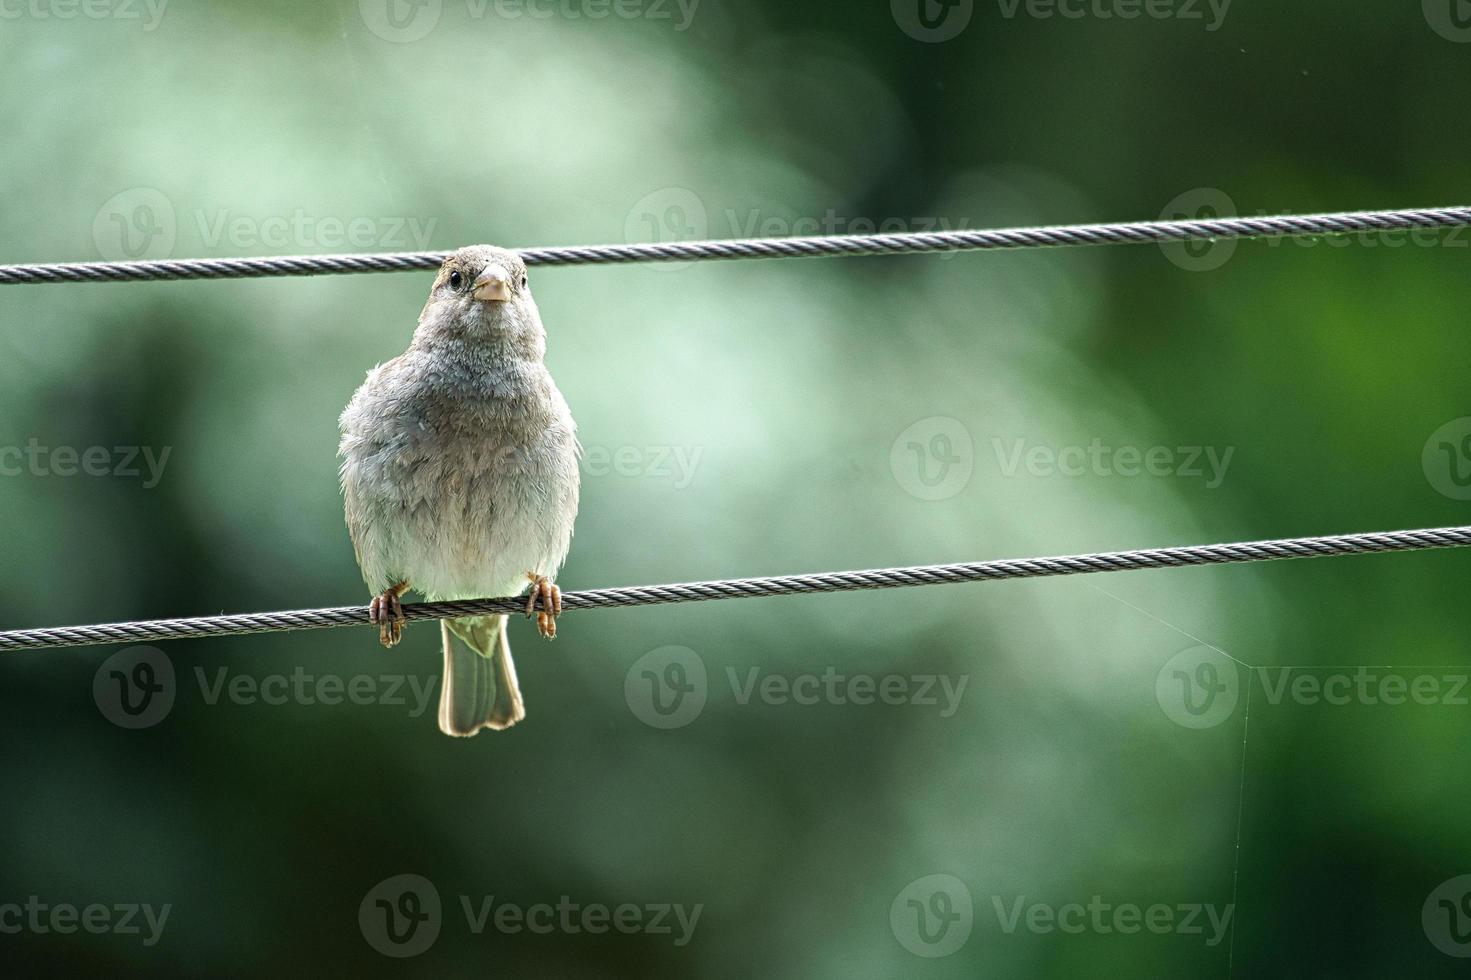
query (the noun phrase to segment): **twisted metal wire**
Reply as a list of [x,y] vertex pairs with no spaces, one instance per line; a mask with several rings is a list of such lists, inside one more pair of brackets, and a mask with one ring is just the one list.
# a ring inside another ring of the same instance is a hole
[[[1303,538],[1052,557],[631,587],[564,593],[564,610],[654,605],[738,598],[894,588],[979,581],[1059,576],[1105,572],[1268,561],[1297,558],[1436,549],[1471,546],[1471,526]],[[0,651],[205,637],[369,624],[367,606],[330,608],[0,632]],[[403,607],[407,620],[415,621],[495,613],[519,613],[525,610],[526,598],[506,598],[409,604]]]
[[[959,230],[882,234],[526,248],[519,253],[529,266],[544,266],[895,254],[1181,242],[1195,240],[1314,236],[1421,229],[1448,229],[1471,225],[1471,207],[1440,208],[1204,219],[981,230]],[[397,253],[0,265],[0,285],[124,281],[222,279],[412,271],[440,266],[447,252],[403,252]]]

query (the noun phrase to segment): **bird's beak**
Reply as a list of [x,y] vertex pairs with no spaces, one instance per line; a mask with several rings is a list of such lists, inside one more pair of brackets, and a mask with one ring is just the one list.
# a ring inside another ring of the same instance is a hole
[[504,302],[509,301],[511,297],[509,280],[503,271],[492,268],[485,271],[475,280],[473,294],[475,299],[484,302]]

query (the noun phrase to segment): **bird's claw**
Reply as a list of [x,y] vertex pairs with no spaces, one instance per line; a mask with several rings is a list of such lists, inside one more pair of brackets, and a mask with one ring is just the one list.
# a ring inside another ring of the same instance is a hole
[[[532,585],[526,606],[526,615],[529,620],[535,614],[539,634],[548,639],[555,639],[557,635],[556,618],[563,609],[560,589],[546,576],[528,572],[527,576]],[[536,608],[540,599],[541,609]]]
[[403,592],[407,590],[407,582],[388,588],[380,595],[373,598],[369,607],[369,619],[371,623],[380,626],[380,643],[387,648],[391,648],[399,643],[402,637],[402,631],[406,620],[400,599]]

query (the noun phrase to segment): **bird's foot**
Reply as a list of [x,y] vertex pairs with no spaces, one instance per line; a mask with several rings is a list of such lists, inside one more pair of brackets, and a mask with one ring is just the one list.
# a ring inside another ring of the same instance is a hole
[[380,641],[384,647],[391,648],[401,641],[403,626],[406,622],[400,598],[409,587],[409,582],[402,582],[385,590],[381,595],[374,597],[369,606],[369,616],[370,622],[380,627]]
[[[528,620],[535,614],[539,634],[548,639],[555,639],[557,635],[556,618],[562,611],[562,601],[560,589],[546,576],[528,571],[527,576],[532,584],[526,607],[526,613]],[[536,608],[540,598],[541,610]]]

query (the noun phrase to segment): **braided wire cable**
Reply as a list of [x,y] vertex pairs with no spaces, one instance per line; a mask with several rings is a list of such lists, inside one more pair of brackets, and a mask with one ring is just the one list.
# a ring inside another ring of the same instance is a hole
[[[796,575],[580,591],[563,594],[564,611],[787,595],[895,588],[980,581],[1046,577],[1133,570],[1257,562],[1290,559],[1451,548],[1471,546],[1471,526],[1314,537],[1065,556]],[[343,607],[0,632],[0,651],[8,651],[272,632],[369,624],[367,606]],[[526,598],[507,597],[477,600],[407,604],[402,608],[409,621],[525,611]]]
[[[1182,242],[1186,241],[1334,235],[1426,229],[1446,229],[1471,226],[1471,207],[1436,208],[1059,226],[856,235],[525,248],[518,252],[529,266],[545,266],[896,254]],[[364,254],[0,265],[0,285],[253,278],[412,271],[438,267],[449,253],[440,251]]]

